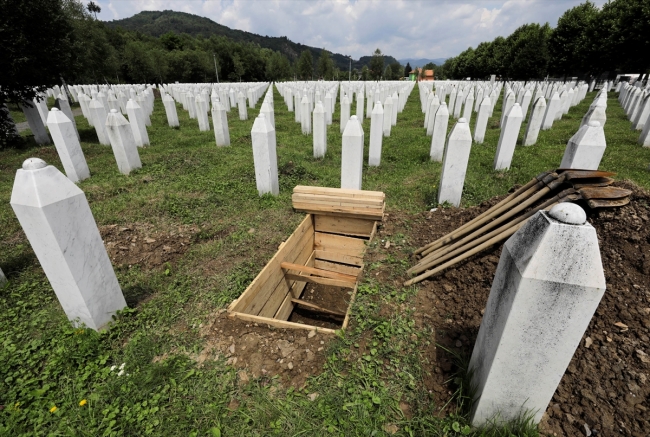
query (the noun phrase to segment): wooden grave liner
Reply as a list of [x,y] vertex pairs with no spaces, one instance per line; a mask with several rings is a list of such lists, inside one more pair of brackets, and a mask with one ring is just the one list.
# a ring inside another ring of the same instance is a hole
[[[287,321],[295,306],[300,305],[324,314],[345,315],[342,328],[348,327],[351,306],[356,296],[358,282],[364,267],[363,258],[367,245],[375,235],[378,221],[382,221],[385,207],[385,196],[383,192],[304,186],[295,186],[292,198],[294,208],[308,213],[305,218],[289,238],[280,245],[277,252],[237,300],[228,307],[229,317],[285,328],[313,330],[324,333],[335,333],[337,330]],[[320,307],[300,299],[307,282],[353,289],[348,307],[345,314]]]

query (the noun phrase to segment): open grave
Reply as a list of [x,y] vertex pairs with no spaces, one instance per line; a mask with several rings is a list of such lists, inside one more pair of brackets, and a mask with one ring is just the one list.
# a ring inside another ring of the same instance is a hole
[[385,196],[383,192],[302,186],[296,186],[292,197],[294,209],[308,213],[305,218],[289,238],[280,245],[276,253],[240,297],[228,307],[230,317],[253,322],[264,323],[275,327],[314,330],[325,333],[334,333],[336,329],[348,327],[350,306],[356,294],[358,281],[363,271],[363,259],[367,245],[374,237],[378,224],[383,218],[385,206]]

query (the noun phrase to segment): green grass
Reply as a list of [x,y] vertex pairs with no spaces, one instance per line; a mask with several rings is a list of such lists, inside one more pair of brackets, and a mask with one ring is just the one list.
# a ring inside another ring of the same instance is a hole
[[[339,186],[341,143],[337,112],[328,133],[328,150],[324,159],[313,159],[311,136],[303,136],[276,90],[275,111],[281,191],[279,197],[257,196],[249,131],[260,108],[250,110],[247,122],[238,120],[236,109],[229,114],[231,147],[216,148],[213,132],[198,132],[198,124],[179,108],[180,129],[168,128],[162,102],[157,99],[149,133],[152,146],[139,150],[144,167],[127,177],[119,173],[110,147],[98,145],[94,131],[81,116],[76,119],[92,178],[78,184],[87,197],[98,225],[145,223],[163,231],[185,223],[199,227],[197,243],[168,269],[114,266],[131,308],[122,313],[110,331],[101,333],[71,328],[9,204],[15,172],[26,158],[36,156],[63,170],[54,146],[37,147],[29,136],[21,149],[0,150],[0,268],[9,276],[9,285],[0,292],[0,406],[0,435],[195,435],[199,436],[232,435],[386,435],[386,425],[395,425],[398,435],[461,435],[467,431],[467,408],[459,391],[452,416],[437,419],[434,414],[441,406],[420,381],[427,369],[416,348],[434,333],[416,332],[411,316],[400,309],[414,302],[417,288],[395,288],[368,278],[361,284],[350,329],[328,345],[326,364],[321,374],[310,378],[305,390],[285,389],[275,379],[261,378],[239,386],[234,368],[218,360],[199,367],[186,354],[203,349],[197,326],[240,294],[303,217],[291,209],[291,191],[296,184]],[[364,189],[385,191],[390,211],[420,211],[434,206],[441,165],[428,159],[430,137],[426,137],[416,89],[389,138],[385,137],[381,167],[364,169]],[[568,139],[574,134],[595,93],[591,94],[550,130],[541,132],[537,146],[516,148],[511,170],[497,173],[491,169],[500,130],[493,127],[487,130],[485,144],[472,147],[462,205],[473,205],[505,192],[515,184],[525,184],[536,174],[558,166]],[[610,98],[606,132],[608,147],[601,167],[649,188],[650,149],[642,148],[615,98]],[[524,420],[523,430],[502,428],[476,431],[478,435],[534,435],[537,431]],[[388,259],[383,265],[399,275],[406,267]],[[408,419],[399,408],[400,401],[408,402],[414,415]],[[118,377],[110,368],[124,363],[127,376]],[[356,346],[361,340],[371,344],[370,352],[360,352]],[[364,119],[366,155],[370,120]],[[154,364],[153,357],[168,353],[171,358]],[[498,101],[490,125],[499,118],[501,105]],[[232,412],[227,407],[234,398],[240,405]],[[391,308],[390,315],[379,315],[382,305]],[[312,392],[320,393],[316,402],[306,398]],[[202,265],[219,265],[205,270]]]

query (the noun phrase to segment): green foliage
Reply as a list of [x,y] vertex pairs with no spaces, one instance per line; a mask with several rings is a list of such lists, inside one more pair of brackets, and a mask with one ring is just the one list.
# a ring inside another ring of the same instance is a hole
[[384,72],[384,60],[383,55],[379,48],[377,48],[374,53],[368,67],[369,67],[370,76],[371,80],[379,80]]
[[300,79],[305,80],[312,80],[314,71],[313,68],[313,58],[311,52],[306,50],[301,53],[300,57],[297,62],[296,66],[296,70]]
[[456,79],[467,77],[483,79],[493,73],[504,78],[523,80],[544,78],[547,74],[562,76],[576,76],[588,79],[590,75],[599,75],[606,71],[612,72],[621,70],[646,73],[650,67],[650,56],[638,54],[650,51],[650,40],[646,36],[650,31],[650,4],[644,0],[610,0],[599,10],[591,1],[587,1],[566,11],[559,20],[556,29],[551,29],[548,25],[530,24],[523,25],[506,38],[498,37],[491,42],[482,42],[474,49],[470,47],[455,57],[447,59],[443,68],[446,75]]
[[331,59],[331,54],[327,50],[323,48],[317,63],[316,69],[316,73],[319,78],[326,80],[332,80],[333,75],[334,71],[334,65]]

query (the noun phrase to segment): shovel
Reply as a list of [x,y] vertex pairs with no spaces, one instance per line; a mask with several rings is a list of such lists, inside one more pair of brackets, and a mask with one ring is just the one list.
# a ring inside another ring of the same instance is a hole
[[[405,282],[404,286],[408,286],[419,282],[495,244],[504,240],[513,234],[524,225],[533,214],[542,209],[548,210],[556,204],[569,201],[575,202],[584,199],[591,208],[614,207],[622,206],[629,203],[630,190],[613,187],[602,186],[604,187],[582,187],[578,189],[572,188],[565,190],[522,216],[503,226],[487,234],[460,247],[462,244],[454,245],[455,250],[451,246],[449,251],[439,252],[439,256],[425,264],[421,263],[411,269],[412,273],[420,273],[448,259],[454,258],[439,266]],[[479,232],[483,233],[485,229]],[[468,236],[467,240],[471,240]]]

